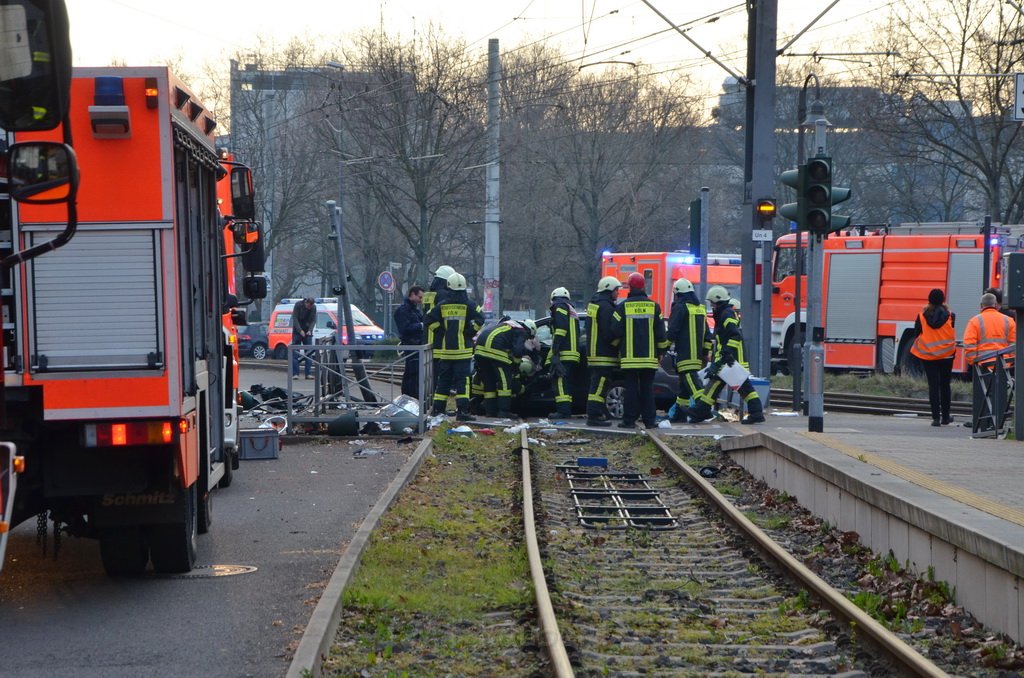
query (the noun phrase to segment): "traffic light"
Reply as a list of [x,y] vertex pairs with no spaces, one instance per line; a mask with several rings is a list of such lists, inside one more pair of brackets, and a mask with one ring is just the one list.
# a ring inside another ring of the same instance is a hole
[[832,161],[830,157],[819,157],[808,160],[805,170],[805,181],[803,194],[806,202],[806,227],[809,232],[825,235],[830,231],[831,209]]
[[701,253],[700,249],[701,241],[701,200],[697,199],[690,202],[690,242],[689,251],[691,255],[700,257]]
[[806,230],[806,209],[804,195],[805,173],[806,165],[801,165],[797,168],[785,171],[780,175],[779,180],[784,184],[796,190],[797,202],[783,204],[777,212],[790,221],[797,223],[798,230]]
[[775,199],[765,198],[757,200],[756,209],[756,213],[759,219],[760,224],[762,228],[770,228],[777,212],[777,207]]
[[[831,204],[833,208],[838,204],[850,199],[852,191],[850,188],[839,187],[833,186],[831,192]],[[830,232],[838,232],[846,228],[850,225],[852,218],[849,216],[832,213],[831,215]]]

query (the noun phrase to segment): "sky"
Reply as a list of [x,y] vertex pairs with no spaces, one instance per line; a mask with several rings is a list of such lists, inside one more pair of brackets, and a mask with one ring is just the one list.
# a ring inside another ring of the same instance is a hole
[[[745,69],[746,14],[743,1],[709,0],[700,3],[671,0],[650,0],[652,5],[674,23],[684,24],[700,50],[670,28],[668,22],[641,0],[510,0],[493,4],[484,0],[287,0],[67,0],[75,66],[105,66],[116,61],[139,67],[181,59],[185,72],[197,77],[205,63],[226,64],[230,55],[255,45],[258,37],[282,47],[297,36],[333,44],[342,35],[383,26],[389,34],[411,37],[432,23],[451,35],[461,37],[485,55],[489,38],[497,38],[502,49],[546,37],[582,64],[604,61],[642,61],[659,69],[682,68],[715,91],[729,73],[704,56],[707,51],[741,75]],[[830,43],[872,20],[882,21],[894,0],[840,0],[789,51],[805,53],[827,51]],[[804,27],[831,3],[802,0],[779,0],[779,47]]]

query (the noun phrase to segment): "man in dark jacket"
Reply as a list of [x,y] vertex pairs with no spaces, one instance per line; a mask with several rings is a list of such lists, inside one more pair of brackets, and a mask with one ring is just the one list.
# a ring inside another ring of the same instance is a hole
[[[409,289],[406,300],[395,310],[394,316],[395,328],[399,335],[400,344],[409,345],[421,345],[425,343],[424,316],[420,307],[424,294],[423,287],[413,286]],[[402,381],[401,393],[414,398],[420,398],[419,385],[419,353],[415,351],[407,351],[402,354],[405,358],[405,364]]]
[[475,419],[469,412],[470,375],[473,352],[473,338],[484,323],[481,307],[468,298],[466,277],[454,272],[448,279],[448,292],[443,302],[433,307],[425,318],[426,329],[434,334],[434,351],[438,366],[432,411],[433,415],[444,414],[451,389],[456,388],[457,421],[471,421]]
[[[306,297],[295,304],[293,308],[291,320],[292,334],[291,344],[296,345],[313,345],[313,331],[316,325],[317,311],[315,302],[312,297]],[[293,354],[292,367],[292,376],[296,379],[299,375],[299,368],[300,354],[305,365],[305,379],[311,379],[311,360],[303,350],[295,350]]]
[[558,287],[552,291],[550,296],[551,302],[550,311],[552,334],[552,345],[548,357],[551,368],[552,385],[555,391],[556,415],[563,418],[572,417],[572,376],[580,361],[580,356],[578,344],[579,326],[577,314],[570,301],[570,294],[566,288]]
[[[714,286],[707,291],[707,300],[713,304],[713,319],[715,324],[714,359],[712,375],[707,389],[695,395],[696,406],[687,410],[688,421],[695,423],[706,421],[712,417],[712,408],[719,394],[727,384],[716,372],[724,366],[738,363],[746,368],[747,364],[745,358],[742,333],[734,308],[730,304],[730,295],[724,287]],[[747,413],[740,423],[747,424],[757,424],[765,421],[762,402],[748,377],[738,387],[739,396],[745,401]]]
[[586,321],[587,347],[587,362],[589,381],[587,405],[587,426],[610,426],[605,401],[610,385],[613,370],[619,366],[619,355],[618,342],[614,337],[614,315],[620,283],[615,276],[606,276],[599,281],[596,292],[588,304]]
[[627,279],[628,295],[617,307],[613,314],[615,338],[619,340],[621,372],[624,376],[624,413],[620,428],[633,428],[639,416],[647,428],[653,428],[657,426],[653,384],[660,357],[669,347],[665,324],[659,304],[648,297],[644,275],[634,271]]
[[691,282],[683,277],[673,283],[673,288],[675,295],[668,326],[668,339],[675,344],[676,358],[676,369],[679,381],[675,411],[670,420],[674,423],[687,421],[686,409],[690,406],[691,398],[702,389],[703,383],[698,374],[703,366],[705,357],[710,350],[706,307],[699,300]]

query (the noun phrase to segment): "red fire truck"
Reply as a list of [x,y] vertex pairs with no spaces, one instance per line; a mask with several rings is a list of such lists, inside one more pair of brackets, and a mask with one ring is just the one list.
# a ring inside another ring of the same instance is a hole
[[[669,317],[674,297],[672,286],[674,281],[684,277],[697,286],[701,281],[701,263],[700,258],[685,251],[667,252],[617,253],[606,252],[602,257],[602,276],[613,276],[624,282],[631,272],[640,272],[645,276],[647,293],[652,299],[660,304],[665,317]],[[726,287],[733,296],[739,297],[741,276],[740,254],[707,254],[708,285],[720,285]],[[620,296],[625,298],[627,290],[621,289]]]
[[[11,524],[41,515],[73,535],[98,538],[104,567],[111,574],[136,573],[151,563],[158,572],[184,572],[193,568],[197,536],[211,526],[211,491],[231,473],[238,382],[234,374],[235,352],[223,318],[244,322],[236,295],[229,292],[228,247],[245,249],[243,292],[250,300],[267,295],[258,252],[259,229],[253,222],[251,174],[243,165],[224,164],[214,149],[214,118],[187,86],[164,68],[77,68],[72,77],[68,121],[75,131],[74,146],[81,172],[77,198],[77,233],[65,246],[10,270],[3,286],[5,420],[0,436],[16,443],[26,466],[17,486]],[[9,247],[27,249],[49,240],[65,226],[66,216],[59,205],[21,203],[11,209]],[[218,211],[218,179],[228,183],[232,199],[230,216]],[[64,129],[17,134],[17,141],[59,139]]]
[[[941,223],[937,224],[910,224],[832,235],[823,241],[822,316],[825,333],[825,367],[832,369],[917,373],[921,370],[908,350],[913,342],[913,327],[933,287],[945,290],[948,304],[957,317],[956,330],[958,345],[953,371],[966,372],[961,342],[968,319],[977,313],[979,296],[987,286],[1001,287],[1002,253],[1017,250],[1024,226],[992,226],[987,246],[980,225],[972,223]],[[778,238],[774,249],[771,336],[773,359],[783,364],[790,355],[797,318],[795,296],[797,262],[796,237],[792,234]],[[806,276],[802,277],[802,318],[806,321]],[[988,271],[983,270],[987,247],[990,263]],[[806,253],[806,237],[802,238],[802,251]]]

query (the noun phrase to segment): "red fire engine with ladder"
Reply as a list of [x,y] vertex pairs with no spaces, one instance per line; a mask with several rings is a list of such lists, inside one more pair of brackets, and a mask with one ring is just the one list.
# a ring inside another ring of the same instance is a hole
[[[909,224],[833,234],[823,241],[822,316],[825,329],[825,368],[918,374],[923,372],[910,352],[915,321],[927,301],[929,291],[935,287],[945,291],[949,307],[956,315],[957,350],[954,362],[954,372],[967,372],[962,347],[963,333],[969,319],[977,313],[981,291],[989,286],[1002,287],[1002,254],[1019,250],[1024,226],[992,226],[987,244],[990,264],[985,272],[986,241],[981,225],[974,223],[938,223],[930,224]],[[781,236],[774,247],[771,340],[773,360],[784,365],[790,354],[797,317],[795,299],[797,262],[796,235]],[[802,277],[802,320],[806,322],[807,275]],[[806,253],[807,236],[803,236],[801,250]]]
[[[243,249],[243,292],[249,300],[265,297],[260,232],[253,220],[251,174],[246,167],[222,159],[214,152],[214,117],[184,84],[164,68],[75,69],[68,116],[81,175],[77,193],[77,231],[67,245],[6,271],[3,283],[5,420],[0,436],[15,443],[25,460],[9,520],[13,526],[36,515],[53,521],[55,540],[62,532],[98,539],[104,567],[111,574],[136,573],[151,563],[160,572],[188,572],[195,563],[197,535],[210,529],[213,490],[230,482],[232,466],[237,463],[237,350],[225,322],[245,323],[238,298],[230,292],[230,245]],[[59,205],[20,203],[12,209],[8,246],[26,249],[51,239],[65,224]],[[218,181],[230,189],[232,214],[224,217],[218,209]],[[58,139],[65,129],[17,134],[17,141]]]

